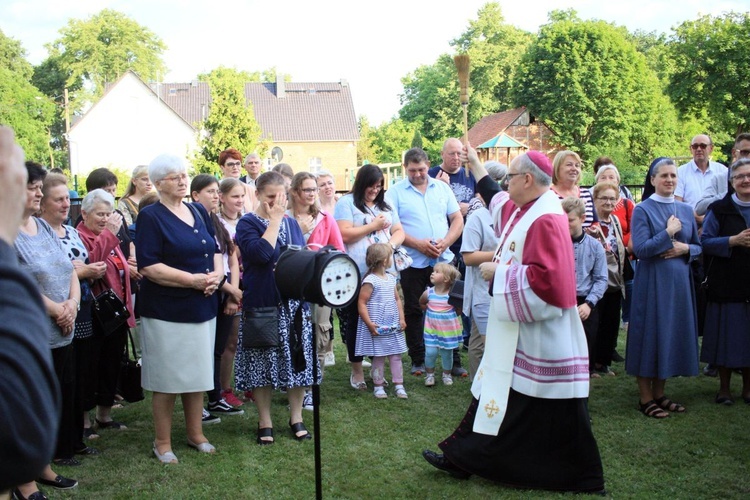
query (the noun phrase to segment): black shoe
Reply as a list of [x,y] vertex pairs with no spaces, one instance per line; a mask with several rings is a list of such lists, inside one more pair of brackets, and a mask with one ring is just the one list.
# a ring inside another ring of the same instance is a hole
[[78,455],[89,456],[94,456],[99,455],[101,454],[100,450],[97,449],[92,447],[86,446],[78,450],[74,451],[74,453]]
[[[312,435],[310,433],[306,428],[303,422],[299,422],[294,424],[292,424],[290,420],[289,425],[293,436],[295,440],[299,441],[303,441],[307,440],[312,439]],[[305,434],[299,435],[296,433],[303,432],[304,430]]]
[[61,490],[66,490],[75,488],[78,484],[78,481],[76,480],[57,475],[54,480],[48,480],[43,478],[39,478],[35,481],[43,485],[49,486]]
[[422,455],[429,464],[438,469],[449,473],[450,475],[459,479],[469,479],[471,474],[461,469],[451,462],[442,454],[438,454],[430,450],[423,450]]
[[713,377],[717,377],[718,373],[718,372],[717,368],[713,365],[711,364],[707,364],[703,369],[703,374],[706,376]]
[[48,500],[48,497],[40,490],[33,493],[28,497],[24,497],[21,493],[17,488],[13,490],[11,498],[18,500]]
[[56,458],[52,460],[53,464],[60,466],[80,466],[81,462],[76,459],[72,457],[70,458]]
[[615,362],[624,362],[624,358],[615,350],[613,350],[611,357],[612,361]]

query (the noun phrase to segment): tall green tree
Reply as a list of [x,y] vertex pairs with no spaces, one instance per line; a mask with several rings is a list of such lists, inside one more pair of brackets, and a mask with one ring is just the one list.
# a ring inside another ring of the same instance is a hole
[[254,76],[246,72],[220,66],[206,75],[201,75],[201,79],[207,81],[210,87],[211,99],[209,114],[203,124],[203,130],[199,131],[200,150],[194,159],[194,165],[199,172],[216,173],[220,170],[217,163],[219,153],[229,147],[236,148],[244,154],[255,151],[264,156],[268,148],[268,142],[261,139],[262,131],[255,118],[252,103],[245,98],[245,84]]
[[8,37],[0,30],[0,123],[9,126],[14,129],[18,143],[22,146],[28,159],[44,163],[50,163],[49,127],[52,122],[55,105],[41,93],[30,81],[33,71],[32,65],[26,60],[26,53],[19,41]]
[[166,45],[156,34],[124,14],[110,9],[105,9],[85,20],[72,19],[60,31],[60,38],[47,45],[50,57],[56,59],[60,69],[66,73],[65,85],[69,88],[91,87],[94,98],[101,96],[107,83],[113,83],[128,70],[134,70],[144,81],[157,80],[165,75],[166,67],[162,58]]
[[360,116],[358,120],[358,127],[360,138],[357,144],[357,164],[360,165],[367,163],[377,163],[379,155],[377,148],[374,144],[375,134],[375,128],[371,127],[370,123],[366,116]]
[[705,117],[710,131],[727,133],[735,135],[747,130],[750,122],[750,39],[750,13],[738,13],[730,12],[717,17],[705,16],[693,21],[686,21],[675,29],[669,41],[669,51],[674,61],[674,69],[669,78],[668,93],[680,112],[693,117]]
[[619,150],[626,152],[632,165],[646,165],[662,145],[674,143],[678,131],[675,112],[663,95],[657,77],[647,64],[644,56],[637,51],[624,29],[602,21],[585,21],[578,18],[574,11],[553,11],[550,15],[551,22],[541,27],[538,37],[528,48],[515,75],[512,94],[516,105],[526,105],[532,113],[547,123],[555,132],[559,142],[580,152],[585,159],[593,160],[597,156]]
[[[469,54],[471,67],[470,78],[469,126],[488,114],[507,109],[511,103],[509,91],[515,69],[525,49],[532,40],[532,35],[506,23],[498,2],[489,2],[479,10],[477,16],[460,36],[449,43],[457,52]],[[411,123],[423,123],[422,135],[430,141],[441,141],[449,137],[462,135],[462,111],[459,102],[458,78],[452,56],[443,53],[434,64],[421,66],[403,78],[404,92],[401,96],[402,107],[399,113],[400,118]]]

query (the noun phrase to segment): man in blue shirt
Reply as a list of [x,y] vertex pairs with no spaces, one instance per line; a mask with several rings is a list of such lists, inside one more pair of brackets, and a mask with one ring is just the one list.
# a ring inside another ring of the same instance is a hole
[[420,375],[425,371],[424,366],[423,315],[419,303],[419,297],[430,283],[429,279],[434,265],[438,262],[451,262],[454,256],[449,247],[461,236],[463,228],[463,219],[459,206],[453,193],[446,183],[430,178],[428,174],[429,162],[426,154],[421,148],[412,148],[404,155],[404,166],[407,175],[407,179],[397,183],[386,193],[386,201],[398,215],[406,235],[403,245],[414,261],[410,268],[401,271],[401,282],[404,295],[404,308],[406,323],[406,337],[409,355],[412,362],[411,374]]
[[[463,144],[457,138],[450,138],[445,141],[441,152],[442,164],[429,169],[429,176],[440,180],[449,185],[454,194],[459,205],[462,217],[465,225],[470,200],[475,197],[476,189],[476,182],[472,174],[462,167],[460,155],[463,150]],[[460,250],[462,242],[461,235],[450,248],[454,255],[454,265],[465,279],[466,275],[466,268]],[[454,360],[452,375],[457,376],[468,376],[467,372],[461,365],[460,348],[454,351]],[[470,330],[470,323],[466,314],[462,314],[464,343],[468,341]]]

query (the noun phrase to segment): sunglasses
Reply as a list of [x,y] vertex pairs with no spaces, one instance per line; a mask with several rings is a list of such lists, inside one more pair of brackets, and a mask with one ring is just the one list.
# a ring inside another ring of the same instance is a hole
[[709,144],[701,143],[697,143],[695,144],[691,144],[691,149],[695,150],[699,149],[703,149],[703,150],[707,149],[710,145]]

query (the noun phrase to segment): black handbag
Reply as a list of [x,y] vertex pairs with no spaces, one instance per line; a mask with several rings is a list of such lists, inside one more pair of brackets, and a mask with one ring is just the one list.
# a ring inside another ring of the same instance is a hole
[[126,324],[127,320],[130,316],[128,309],[115,293],[112,289],[107,289],[93,299],[93,317],[98,324],[102,333],[106,336],[113,333]]
[[[128,347],[128,341],[126,341],[125,348],[120,368],[119,393],[127,402],[134,403],[144,399],[144,393],[141,384],[141,366],[137,361],[130,359],[130,351]],[[135,356],[135,348],[132,333],[128,332],[129,342],[133,353]]]
[[452,286],[449,292],[448,304],[452,306],[457,309],[463,309],[464,287],[464,280],[456,280]]
[[243,348],[252,348],[257,349],[278,347],[280,343],[280,334],[278,320],[278,307],[274,306],[267,307],[256,307],[243,310],[242,340],[241,344]]

